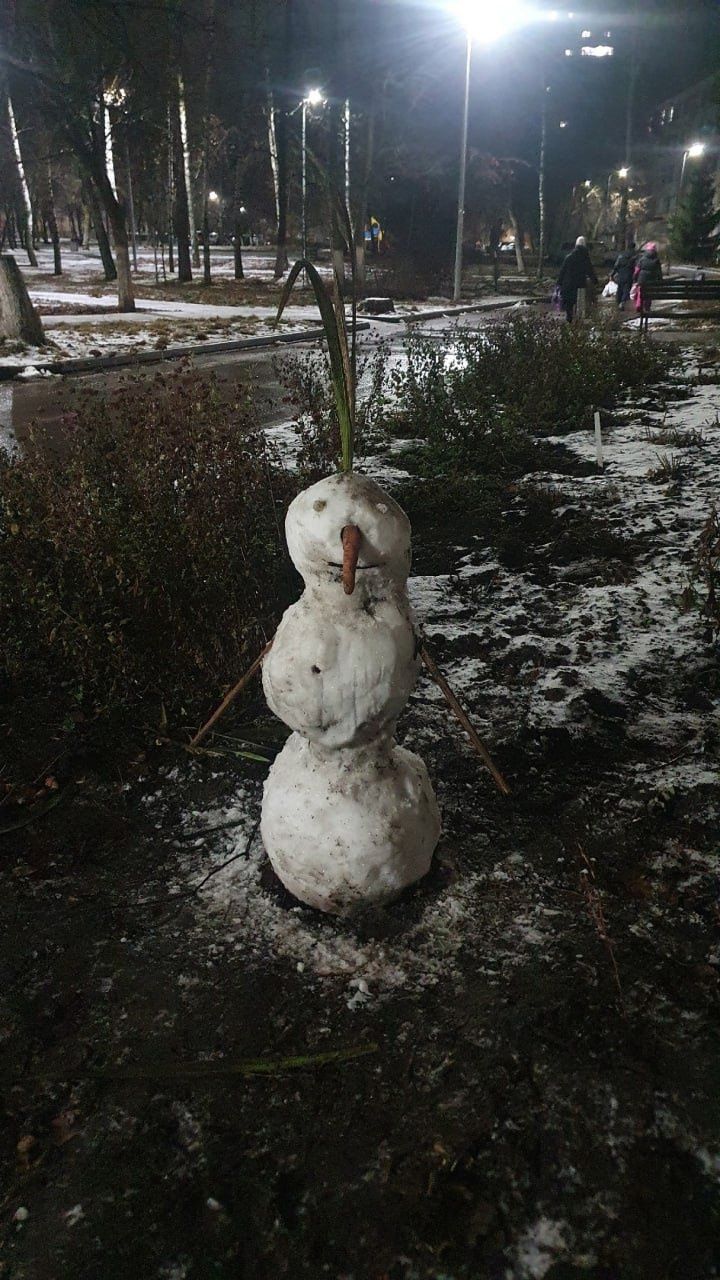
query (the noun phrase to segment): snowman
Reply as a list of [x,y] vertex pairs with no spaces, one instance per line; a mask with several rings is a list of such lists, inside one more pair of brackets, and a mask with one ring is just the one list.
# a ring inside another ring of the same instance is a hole
[[263,684],[269,706],[293,731],[269,773],[264,790],[260,831],[273,868],[289,892],[310,906],[337,914],[389,900],[427,873],[440,832],[440,815],[423,761],[394,742],[395,726],[417,678],[420,657],[406,587],[411,562],[409,518],[373,480],[351,472],[332,475],[299,494],[287,511],[286,532],[291,559],[305,581],[305,593],[284,615],[263,667]]

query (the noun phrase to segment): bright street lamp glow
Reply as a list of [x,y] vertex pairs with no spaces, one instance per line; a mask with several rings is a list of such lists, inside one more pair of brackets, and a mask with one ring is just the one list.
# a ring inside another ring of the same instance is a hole
[[697,158],[704,154],[706,148],[704,143],[697,142],[691,145],[688,149],[687,153],[690,158]]
[[589,179],[584,181],[584,187],[588,189],[591,188],[592,184],[591,179],[590,181]]
[[622,179],[627,178],[629,172],[629,168],[624,166],[618,170],[618,176]]
[[489,44],[538,17],[537,12],[531,5],[519,0],[508,0],[500,6],[495,0],[454,0],[451,6],[452,11],[463,26],[469,39],[480,44]]
[[245,214],[247,210],[246,211],[246,207],[244,204],[240,206],[239,211],[241,214]]
[[313,88],[307,92],[305,100],[309,105],[314,106],[320,105],[323,101],[323,94],[321,90],[317,88]]
[[208,197],[209,201],[213,202],[217,202],[219,200],[219,196],[217,192],[212,190],[208,192]]

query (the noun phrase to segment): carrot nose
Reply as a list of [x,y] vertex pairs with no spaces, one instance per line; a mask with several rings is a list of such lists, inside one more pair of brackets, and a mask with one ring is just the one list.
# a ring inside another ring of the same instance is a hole
[[343,549],[342,581],[345,594],[350,595],[354,592],[356,573],[362,535],[358,526],[350,524],[344,527],[341,533],[341,538]]

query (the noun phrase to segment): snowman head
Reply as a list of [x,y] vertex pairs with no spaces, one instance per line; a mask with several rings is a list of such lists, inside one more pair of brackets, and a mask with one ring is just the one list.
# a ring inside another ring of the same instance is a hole
[[286,519],[286,533],[289,551],[293,562],[305,581],[342,582],[347,595],[353,593],[356,580],[368,585],[379,577],[404,583],[409,573],[411,560],[410,542],[411,536],[410,522],[402,509],[377,483],[365,476],[350,474],[337,474],[322,480],[298,495],[289,508]]

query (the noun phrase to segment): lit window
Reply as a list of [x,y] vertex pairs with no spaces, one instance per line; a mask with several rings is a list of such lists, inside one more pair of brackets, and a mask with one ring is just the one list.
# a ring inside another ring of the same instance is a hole
[[568,124],[568,122],[564,120],[559,121],[559,126],[562,130],[566,128]]
[[582,46],[581,51],[581,55],[587,57],[601,58],[614,56],[614,46],[599,45],[597,46]]

